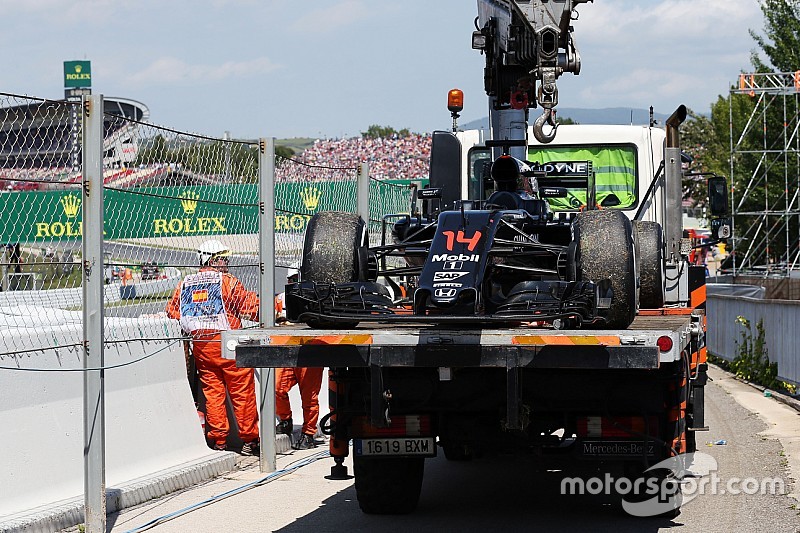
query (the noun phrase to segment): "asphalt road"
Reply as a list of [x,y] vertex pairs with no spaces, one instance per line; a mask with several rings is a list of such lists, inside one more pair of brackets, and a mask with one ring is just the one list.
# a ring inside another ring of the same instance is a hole
[[[428,531],[607,531],[622,532],[677,531],[688,532],[745,531],[800,532],[799,502],[786,494],[713,494],[711,490],[684,505],[681,515],[673,519],[629,517],[610,497],[560,495],[560,473],[537,470],[535,461],[506,456],[461,463],[448,462],[442,455],[426,462],[426,473],[417,513],[403,516],[371,516],[360,513],[352,480],[340,481],[325,479],[333,460],[325,457],[277,479],[183,514],[150,529],[159,533],[234,531],[238,532],[379,531],[385,532]],[[722,487],[733,478],[779,478],[785,481],[785,493],[793,489],[787,469],[790,464],[798,473],[796,448],[800,445],[800,414],[714,369],[714,380],[707,388],[707,421],[712,430],[698,437],[699,450],[717,459]],[[242,460],[240,470],[217,480],[108,517],[109,532],[133,531],[156,519],[264,478],[254,458]],[[279,470],[300,460],[324,454],[324,448],[278,456]],[[705,445],[725,439],[726,445]]]

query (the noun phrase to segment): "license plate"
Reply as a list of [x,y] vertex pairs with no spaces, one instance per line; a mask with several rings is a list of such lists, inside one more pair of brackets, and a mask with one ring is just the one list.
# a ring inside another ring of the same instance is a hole
[[354,454],[360,456],[436,456],[435,444],[435,440],[432,436],[428,438],[394,438],[372,439],[354,439]]

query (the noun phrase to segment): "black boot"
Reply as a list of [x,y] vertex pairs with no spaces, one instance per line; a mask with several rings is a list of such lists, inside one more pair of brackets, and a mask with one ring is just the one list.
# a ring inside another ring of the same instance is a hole
[[291,418],[285,420],[281,420],[276,426],[276,435],[285,434],[291,436],[293,432],[293,423]]
[[293,449],[298,450],[304,450],[314,448],[317,446],[314,439],[313,435],[302,433],[297,443],[292,446]]

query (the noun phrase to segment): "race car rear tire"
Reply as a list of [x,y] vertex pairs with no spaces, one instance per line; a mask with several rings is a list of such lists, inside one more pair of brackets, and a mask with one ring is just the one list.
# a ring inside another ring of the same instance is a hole
[[664,242],[662,229],[659,223],[647,221],[634,221],[633,225],[636,236],[640,286],[639,304],[642,309],[657,309],[663,307],[665,299],[664,288],[664,281],[665,277],[663,257]]
[[[324,211],[313,215],[308,223],[305,236],[300,276],[301,281],[311,281],[321,284],[331,284],[363,281],[367,267],[365,250],[368,246],[368,236],[365,222],[356,214],[344,212]],[[356,326],[359,322],[333,322],[320,319],[310,319],[305,322],[311,327],[320,328],[349,329]]]
[[418,457],[372,457],[354,456],[353,461],[356,493],[360,508],[365,514],[406,514],[416,510],[421,490],[424,471],[424,458]]
[[635,253],[631,221],[620,211],[607,209],[586,211],[577,214],[572,226],[573,239],[575,243],[574,266],[577,280],[599,282],[605,279],[610,280],[613,293],[610,307],[607,311],[604,327],[609,329],[626,328],[633,320],[637,311]]

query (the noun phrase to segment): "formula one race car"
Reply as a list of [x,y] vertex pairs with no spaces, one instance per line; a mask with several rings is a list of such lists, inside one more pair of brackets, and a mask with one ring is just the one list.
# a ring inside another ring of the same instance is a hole
[[[350,328],[361,322],[489,324],[533,323],[561,328],[625,328],[633,321],[639,305],[635,238],[647,242],[643,259],[652,263],[643,267],[661,273],[662,238],[659,224],[638,221],[636,228],[622,211],[594,205],[592,162],[533,164],[508,155],[509,140],[501,143],[505,152],[490,165],[495,191],[485,200],[455,200],[453,209],[440,210],[442,191],[434,188],[416,190],[410,215],[384,215],[381,246],[369,246],[367,226],[358,215],[342,212],[321,212],[314,215],[307,226],[299,282],[286,285],[287,319],[319,328]],[[554,216],[546,197],[566,197],[578,184],[587,188],[588,205],[583,210]],[[653,283],[661,291],[661,275]]]

